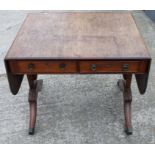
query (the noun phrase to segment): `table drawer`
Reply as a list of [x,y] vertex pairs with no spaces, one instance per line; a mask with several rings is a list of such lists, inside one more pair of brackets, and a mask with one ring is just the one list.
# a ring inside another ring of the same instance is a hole
[[12,73],[76,73],[77,71],[77,63],[74,61],[11,61],[10,64],[10,68]]
[[80,73],[115,73],[130,72],[137,73],[135,72],[144,73],[146,71],[147,63],[144,61],[81,61],[80,64]]

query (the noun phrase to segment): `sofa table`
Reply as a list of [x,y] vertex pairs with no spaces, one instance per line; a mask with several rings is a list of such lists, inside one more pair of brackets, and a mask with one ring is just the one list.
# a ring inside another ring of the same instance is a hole
[[148,50],[138,30],[133,17],[130,12],[117,13],[96,11],[52,11],[53,12],[32,13],[28,14],[5,58],[5,65],[9,84],[12,94],[16,95],[18,92],[22,82],[25,73],[27,76],[29,87],[29,98],[28,98],[30,109],[29,134],[34,134],[37,109],[37,96],[41,88],[43,81],[37,79],[37,74],[122,74],[123,78],[117,81],[118,86],[123,93],[124,102],[125,130],[126,134],[132,134],[131,113],[131,108],[132,96],[131,87],[132,75],[135,75],[137,84],[140,94],[144,94],[146,90],[151,60]]

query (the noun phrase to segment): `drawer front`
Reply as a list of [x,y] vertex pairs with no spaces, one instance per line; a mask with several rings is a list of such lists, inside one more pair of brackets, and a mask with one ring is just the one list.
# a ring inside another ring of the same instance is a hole
[[80,73],[121,73],[126,72],[135,73],[139,72],[140,73],[144,73],[146,71],[147,63],[144,61],[81,61],[80,64]]
[[11,61],[10,64],[10,68],[12,73],[17,73],[15,74],[22,73],[46,73],[44,74],[49,73],[76,73],[77,71],[77,63],[74,61]]

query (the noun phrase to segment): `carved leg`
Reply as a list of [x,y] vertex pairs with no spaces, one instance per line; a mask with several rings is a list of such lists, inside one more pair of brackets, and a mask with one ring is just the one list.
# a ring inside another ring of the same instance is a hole
[[120,80],[118,81],[118,85],[120,89],[123,93],[124,103],[124,107],[125,123],[125,130],[126,134],[130,135],[131,133],[132,135],[132,130],[131,115],[131,107],[132,97],[131,86],[132,74],[124,74],[123,76],[124,80]]
[[36,119],[37,113],[37,100],[38,92],[41,91],[43,81],[41,80],[37,80],[37,75],[27,75],[29,86],[30,87],[29,92],[29,98],[28,98],[30,109],[30,113],[29,128],[29,134],[32,135],[34,134],[35,128]]

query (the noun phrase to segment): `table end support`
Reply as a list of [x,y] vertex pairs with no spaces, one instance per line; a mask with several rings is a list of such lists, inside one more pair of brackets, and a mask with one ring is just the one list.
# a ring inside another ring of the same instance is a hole
[[132,74],[125,74],[123,75],[124,79],[122,79],[118,80],[117,84],[120,89],[123,93],[124,106],[124,110],[125,124],[125,132],[127,135],[131,135],[132,134],[132,130],[131,115],[131,107],[132,97],[131,86]]
[[28,98],[30,110],[30,114],[29,127],[29,135],[34,135],[35,131],[35,127],[37,114],[37,100],[38,92],[41,91],[43,82],[43,80],[37,80],[37,75],[27,75],[28,80],[30,89],[29,90],[29,98]]

